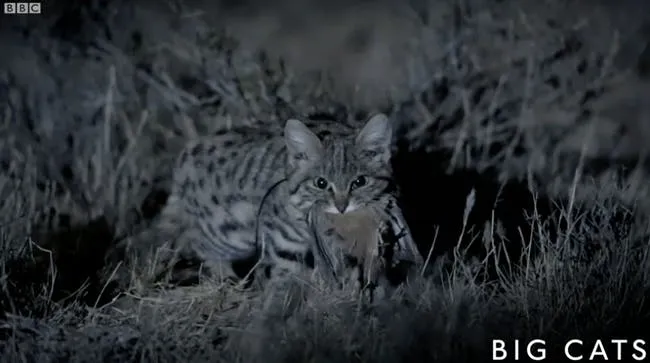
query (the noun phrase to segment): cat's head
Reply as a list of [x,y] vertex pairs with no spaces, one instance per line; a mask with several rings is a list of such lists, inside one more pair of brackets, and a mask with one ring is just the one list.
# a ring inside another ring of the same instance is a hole
[[332,137],[321,140],[300,121],[293,119],[287,121],[284,131],[284,137],[288,153],[287,164],[287,176],[290,194],[289,202],[300,210],[306,211],[314,205],[320,206],[324,211],[335,214],[351,212],[380,202],[387,194],[392,173],[391,166],[392,130],[389,119],[383,114],[377,114],[368,120],[364,127],[355,135],[347,137]]

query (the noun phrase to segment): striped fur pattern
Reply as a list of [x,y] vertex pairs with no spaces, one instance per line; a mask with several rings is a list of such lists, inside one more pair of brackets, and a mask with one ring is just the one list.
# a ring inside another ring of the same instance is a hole
[[[287,273],[300,273],[315,267],[325,278],[337,280],[348,267],[341,258],[340,237],[330,228],[320,229],[312,228],[310,218],[321,213],[342,214],[362,208],[371,208],[389,214],[388,224],[407,232],[399,249],[405,258],[415,260],[419,258],[402,217],[395,205],[395,190],[391,178],[390,156],[392,132],[388,118],[382,113],[371,118],[359,132],[345,136],[333,135],[321,139],[299,120],[287,120],[282,137],[260,130],[232,131],[206,139],[191,142],[180,155],[174,175],[171,195],[161,217],[184,225],[182,239],[175,245],[187,248],[200,258],[211,271],[228,271],[227,265],[232,262],[258,256],[262,265],[270,267],[271,276],[281,276]],[[314,235],[322,232],[324,238]]]

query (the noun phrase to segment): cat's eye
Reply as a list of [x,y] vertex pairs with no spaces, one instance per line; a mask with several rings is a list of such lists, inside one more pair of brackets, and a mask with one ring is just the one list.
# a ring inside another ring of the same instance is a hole
[[319,177],[314,180],[314,184],[317,188],[325,190],[328,186],[328,184],[327,180],[321,177]]
[[367,184],[367,178],[364,176],[359,176],[355,180],[354,179],[350,185],[351,190],[353,190],[361,187]]

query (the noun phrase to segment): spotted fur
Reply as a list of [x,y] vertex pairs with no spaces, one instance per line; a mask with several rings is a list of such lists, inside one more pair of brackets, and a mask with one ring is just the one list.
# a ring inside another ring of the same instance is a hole
[[382,114],[372,117],[359,132],[343,136],[332,134],[321,139],[299,120],[287,120],[282,137],[261,130],[235,131],[190,143],[180,155],[175,169],[171,194],[158,225],[172,223],[183,226],[183,232],[175,237],[183,240],[173,243],[176,247],[191,251],[212,271],[224,272],[224,267],[235,261],[256,258],[271,271],[271,276],[282,276],[288,273],[298,273],[315,268],[325,277],[337,280],[348,266],[341,253],[344,242],[333,227],[317,228],[313,227],[313,218],[324,213],[343,214],[363,208],[367,208],[388,213],[387,222],[390,226],[407,232],[400,249],[405,259],[418,260],[419,256],[395,201],[395,191],[390,163],[392,131],[388,118]]

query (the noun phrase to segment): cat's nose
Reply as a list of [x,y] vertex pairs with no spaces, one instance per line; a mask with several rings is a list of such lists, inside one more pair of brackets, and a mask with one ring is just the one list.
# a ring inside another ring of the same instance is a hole
[[345,213],[349,203],[349,201],[347,197],[336,197],[334,201],[334,204],[337,209],[340,213]]

